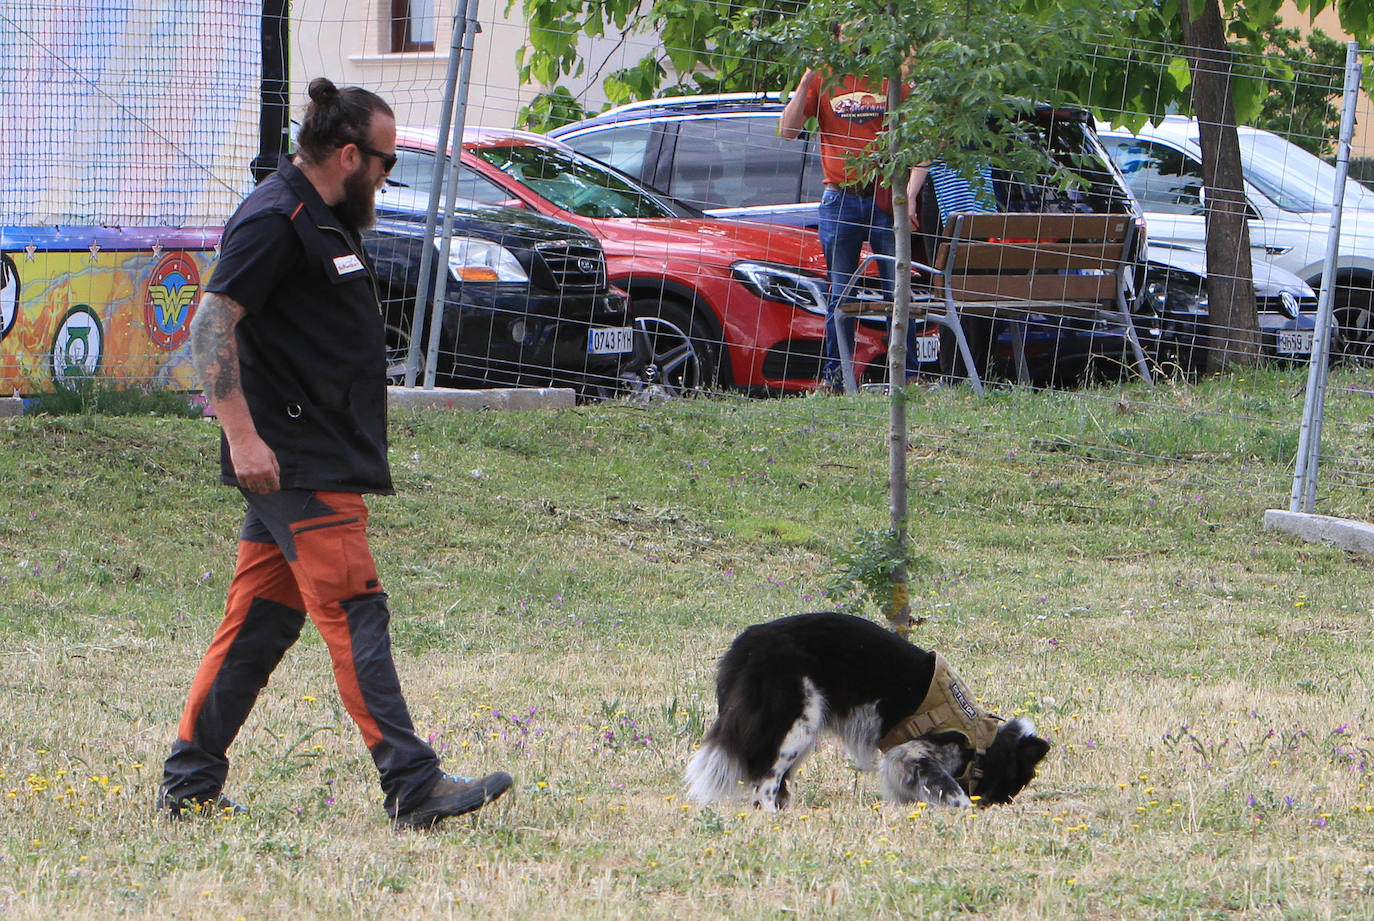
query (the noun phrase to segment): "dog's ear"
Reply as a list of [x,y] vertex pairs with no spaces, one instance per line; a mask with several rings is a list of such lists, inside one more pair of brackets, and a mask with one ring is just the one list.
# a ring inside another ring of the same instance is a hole
[[1019,757],[1025,765],[1032,768],[1040,762],[1048,752],[1050,744],[1046,739],[1033,735],[1027,735],[1020,739],[1017,748]]
[[1033,724],[1028,720],[1019,717],[1004,724],[999,730],[993,742],[981,760],[982,776],[976,789],[983,805],[1009,802],[1034,778],[1038,764],[1048,752],[1051,743],[1035,734]]

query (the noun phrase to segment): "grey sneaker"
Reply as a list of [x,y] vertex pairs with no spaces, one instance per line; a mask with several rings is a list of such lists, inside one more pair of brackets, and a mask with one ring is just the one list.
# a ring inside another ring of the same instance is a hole
[[175,800],[167,796],[159,794],[157,808],[165,811],[170,819],[180,819],[199,816],[226,818],[248,817],[248,809],[221,794],[212,798]]
[[412,810],[397,815],[394,820],[397,827],[412,829],[427,829],[444,819],[472,812],[500,797],[512,785],[512,776],[503,771],[497,771],[476,779],[443,774],[426,799]]

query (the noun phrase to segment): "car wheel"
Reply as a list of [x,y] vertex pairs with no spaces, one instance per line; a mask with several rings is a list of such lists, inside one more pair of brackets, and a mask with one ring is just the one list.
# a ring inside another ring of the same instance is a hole
[[703,366],[694,340],[678,325],[660,316],[642,316],[634,319],[634,323],[645,335],[649,343],[651,358],[641,375],[643,390],[651,393],[657,391],[669,396],[686,397],[697,396],[701,391]]
[[681,300],[664,296],[655,305],[641,295],[640,300],[635,300],[632,292],[632,302],[638,305],[636,309],[636,323],[640,319],[658,319],[686,335],[692,346],[699,370],[698,387],[710,389],[728,383],[728,376],[721,350],[722,346],[719,337],[698,310]]
[[1338,333],[1332,345],[1332,352],[1342,363],[1362,365],[1374,364],[1374,301],[1368,289],[1341,288],[1335,292],[1336,300],[1333,311]]

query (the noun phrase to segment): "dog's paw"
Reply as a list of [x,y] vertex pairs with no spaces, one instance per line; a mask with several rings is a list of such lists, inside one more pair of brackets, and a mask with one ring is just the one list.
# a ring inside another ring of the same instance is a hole
[[933,805],[965,808],[972,806],[972,800],[959,784],[954,779],[937,766],[936,771],[921,776],[915,779],[910,788],[913,793],[913,801],[925,802]]
[[924,802],[931,805],[967,807],[972,804],[967,793],[950,772],[946,765],[949,760],[945,747],[922,740],[916,740],[893,748],[884,757],[879,769],[884,795],[889,800],[900,803]]
[[790,799],[790,793],[785,784],[779,782],[775,779],[769,778],[754,787],[751,803],[754,808],[767,812],[776,812],[786,807]]

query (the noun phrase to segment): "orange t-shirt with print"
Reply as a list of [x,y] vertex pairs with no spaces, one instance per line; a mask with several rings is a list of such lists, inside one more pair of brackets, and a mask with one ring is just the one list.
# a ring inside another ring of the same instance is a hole
[[887,108],[887,80],[883,81],[880,89],[874,89],[863,77],[845,75],[834,81],[818,80],[810,84],[805,101],[805,112],[818,120],[823,177],[826,183],[843,186],[859,184],[859,176],[847,163],[849,158],[865,152],[882,131]]

